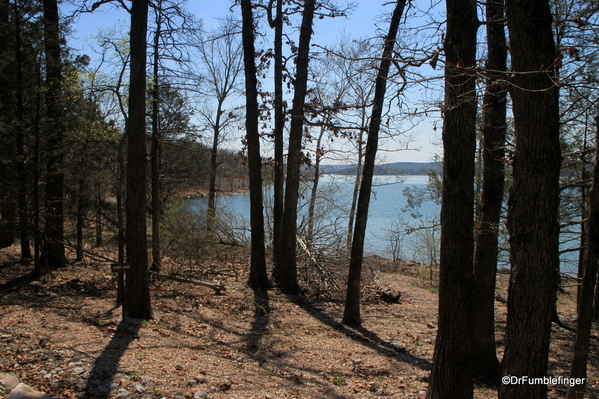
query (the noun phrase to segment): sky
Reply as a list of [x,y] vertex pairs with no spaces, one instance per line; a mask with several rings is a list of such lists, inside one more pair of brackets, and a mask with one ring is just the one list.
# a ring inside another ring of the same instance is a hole
[[[338,41],[342,36],[350,36],[354,38],[371,37],[384,34],[387,29],[386,16],[392,12],[393,3],[385,6],[382,1],[368,0],[355,3],[355,7],[347,17],[327,18],[315,21],[312,43],[317,43],[324,46],[331,45]],[[94,38],[100,30],[112,27],[119,23],[125,30],[129,23],[129,15],[125,12],[117,9],[109,4],[105,4],[92,13],[81,14],[74,20],[73,31],[69,40],[69,45],[76,51],[94,57],[90,46],[94,43]],[[409,146],[416,150],[411,150],[395,152],[381,152],[381,162],[431,162],[435,155],[441,153],[440,140],[440,130],[434,127],[441,127],[441,121],[429,118],[424,120],[410,130],[408,134],[413,138]],[[186,7],[197,19],[201,19],[205,30],[209,30],[218,26],[220,20],[229,12],[239,13],[239,7],[230,8],[233,2],[229,0],[213,0],[209,1],[195,0],[189,0]],[[414,92],[410,93],[408,101],[416,102],[421,101],[421,93],[417,88]],[[69,7],[65,6],[62,13],[69,14]],[[339,4],[345,0],[338,0]]]

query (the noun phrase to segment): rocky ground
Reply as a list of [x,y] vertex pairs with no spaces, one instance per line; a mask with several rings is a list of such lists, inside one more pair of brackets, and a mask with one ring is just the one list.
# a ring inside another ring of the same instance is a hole
[[[121,308],[115,305],[115,278],[107,264],[89,262],[73,264],[38,281],[25,278],[31,267],[16,264],[17,254],[15,247],[0,252],[0,372],[14,373],[23,382],[38,390],[60,398],[312,398],[424,398],[433,354],[436,325],[437,292],[423,277],[426,273],[414,266],[402,266],[400,272],[380,258],[369,260],[384,281],[402,292],[401,303],[389,304],[377,300],[370,285],[366,284],[362,328],[349,328],[340,324],[342,309],[341,293],[291,297],[274,290],[259,296],[245,286],[247,259],[243,253],[230,252],[217,267],[230,271],[218,278],[226,278],[227,294],[218,296],[210,289],[184,283],[165,281],[154,282],[152,289],[154,321],[121,323]],[[567,376],[574,334],[554,326],[550,360],[550,376]],[[589,384],[592,397],[599,398],[598,343],[594,338],[591,350]],[[498,345],[501,357],[506,308],[497,301]],[[574,304],[569,295],[561,295],[560,314],[566,322],[572,317]],[[496,398],[496,389],[477,381],[475,398]],[[550,398],[564,397],[565,386],[550,386]]]

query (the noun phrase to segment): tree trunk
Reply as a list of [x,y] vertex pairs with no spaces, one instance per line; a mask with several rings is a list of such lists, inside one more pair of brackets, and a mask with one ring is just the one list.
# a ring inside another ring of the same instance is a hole
[[160,184],[159,180],[160,174],[160,148],[159,103],[159,78],[158,74],[159,68],[159,49],[162,19],[162,2],[159,0],[155,9],[156,17],[156,31],[154,37],[153,56],[152,119],[151,163],[151,191],[152,233],[151,248],[152,246],[152,263],[150,269],[155,272],[159,272],[161,263],[160,244]]
[[355,180],[352,195],[352,202],[350,208],[347,237],[347,245],[349,249],[351,246],[353,231],[355,215],[362,176],[363,148],[363,138],[364,130],[367,128],[366,123],[366,108],[361,108],[362,115],[360,129],[358,139],[358,155]]
[[507,52],[503,20],[504,16],[503,0],[496,0],[486,2],[487,34],[487,43],[488,51],[486,68],[489,75],[483,100],[483,160],[484,164],[480,214],[476,238],[474,265],[473,308],[473,318],[477,324],[477,333],[473,334],[472,351],[474,372],[494,385],[498,384],[501,368],[496,352],[494,309],[498,251],[498,238],[504,188],[504,164],[506,125],[506,91],[495,82],[505,79]]
[[[590,203],[589,218],[587,224],[588,228],[586,236],[586,244],[584,273],[581,286],[578,310],[578,317],[573,358],[570,371],[570,377],[586,381],[587,375],[587,365],[593,314],[593,299],[599,259],[599,114],[596,120],[597,128],[595,150],[595,163],[592,188],[590,192]],[[583,399],[586,383],[569,386],[566,399]]]
[[47,159],[45,239],[42,256],[47,266],[53,268],[64,267],[66,263],[64,248],[64,221],[63,206],[64,176],[61,170],[63,162],[63,131],[61,98],[62,92],[62,68],[60,42],[60,33],[58,5],[56,0],[43,0],[44,14],[44,39],[46,62],[46,113],[48,121],[46,147]]
[[213,128],[213,139],[210,162],[209,183],[208,203],[206,216],[207,222],[207,232],[210,233],[214,231],[214,228],[216,216],[216,186],[218,162],[217,155],[218,157],[218,146],[220,138],[222,108],[224,99],[219,99],[218,102],[215,122]]
[[[548,0],[506,0],[506,13],[511,43],[519,43],[511,48],[512,67],[514,74],[510,91],[513,104],[516,149],[513,161],[513,182],[508,203],[508,229],[510,237],[510,252],[511,274],[508,295],[508,310],[505,353],[502,365],[502,375],[514,376],[543,377],[547,375],[548,355],[550,340],[551,318],[556,296],[556,279],[559,263],[559,232],[558,215],[561,156],[559,137],[559,113],[558,88],[555,83],[555,64],[556,51],[552,29],[552,16]],[[518,398],[535,399],[546,398],[547,386],[542,384],[534,385],[529,384],[507,385],[501,384],[499,391],[499,398]]]
[[84,179],[80,177],[78,187],[77,203],[76,222],[76,261],[81,261],[84,259],[83,248],[83,242],[85,207],[84,188],[85,184]]
[[272,277],[274,283],[285,293],[294,294],[299,293],[300,289],[297,279],[296,247],[298,198],[299,192],[304,111],[304,103],[307,91],[308,71],[310,43],[313,31],[312,26],[316,0],[305,0],[299,41],[298,52],[296,59],[296,75],[294,85],[294,94],[288,145],[287,172],[283,218],[282,245],[282,262],[274,265]]
[[360,307],[360,292],[363,251],[368,213],[379,133],[386,90],[387,78],[392,61],[393,49],[406,2],[406,0],[399,0],[396,5],[391,20],[388,34],[385,40],[382,56],[375,83],[375,92],[372,107],[372,114],[369,128],[364,160],[364,166],[358,201],[349,268],[348,282],[343,320],[344,325],[357,326],[361,324]]
[[275,31],[274,44],[274,99],[273,103],[274,111],[274,179],[273,208],[273,264],[275,268],[280,268],[283,257],[282,254],[282,244],[284,197],[284,131],[285,119],[283,103],[283,58],[282,51],[283,29],[283,23],[282,8],[283,0],[277,0],[276,15],[273,21]]
[[29,216],[27,198],[27,180],[25,164],[25,145],[24,122],[24,104],[23,93],[24,89],[23,68],[21,41],[21,17],[18,11],[18,5],[15,3],[15,53],[17,78],[16,101],[16,127],[15,125],[17,147],[16,151],[17,155],[17,174],[19,183],[18,187],[19,226],[19,230],[21,253],[20,263],[25,264],[30,262],[32,257],[29,238],[30,233],[29,224]]
[[324,124],[321,128],[320,133],[317,140],[316,149],[316,153],[314,167],[314,177],[310,197],[308,209],[308,224],[306,242],[309,249],[312,246],[314,230],[315,214],[316,201],[317,197],[319,182],[320,168],[320,164],[322,156],[321,151],[321,146],[322,138],[326,130]]
[[248,159],[250,186],[250,211],[251,245],[250,273],[248,283],[251,288],[256,290],[267,289],[269,285],[266,269],[266,259],[264,243],[264,228],[260,144],[259,125],[259,116],[257,79],[257,71],[254,58],[255,54],[254,39],[254,25],[251,0],[241,0],[242,22],[242,38],[244,54],[246,97],[246,137],[248,149]]
[[147,186],[146,167],[146,123],[145,118],[146,112],[146,64],[148,0],[133,0],[131,11],[131,32],[130,36],[131,60],[129,107],[129,115],[127,127],[128,140],[127,153],[127,189],[126,212],[127,219],[126,236],[127,261],[130,267],[127,275],[125,287],[124,316],[137,319],[152,319],[152,314],[149,287],[149,275],[147,265],[146,204],[146,190]]
[[476,66],[476,38],[478,26],[476,3],[470,0],[447,0],[447,25],[444,51],[446,55],[444,121],[442,136],[444,149],[443,185],[442,191],[438,330],[427,399],[473,398],[473,390],[471,346],[472,342],[472,290],[474,239],[473,235],[475,154],[476,146],[476,116],[475,73],[470,70]]

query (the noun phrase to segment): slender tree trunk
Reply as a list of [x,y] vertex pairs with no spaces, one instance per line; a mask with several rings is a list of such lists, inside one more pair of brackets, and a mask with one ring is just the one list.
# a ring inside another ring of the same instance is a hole
[[477,333],[473,335],[472,353],[473,357],[473,371],[493,384],[498,384],[501,368],[496,352],[494,309],[498,251],[498,238],[504,188],[504,164],[506,125],[506,91],[495,82],[505,79],[504,72],[506,68],[507,50],[503,21],[504,15],[503,0],[493,0],[486,3],[488,57],[486,66],[489,76],[483,101],[483,154],[484,164],[480,214],[476,238],[474,268],[473,317],[477,324]]
[[131,32],[130,36],[131,60],[129,107],[129,115],[127,127],[128,140],[127,153],[127,190],[126,213],[127,218],[126,235],[127,262],[130,268],[127,274],[125,287],[124,316],[137,319],[152,319],[152,313],[150,300],[146,227],[146,190],[147,186],[146,167],[146,123],[145,119],[146,109],[146,64],[148,0],[133,0],[131,11]]
[[[592,187],[590,194],[590,205],[589,218],[587,223],[588,229],[584,263],[585,264],[580,293],[574,354],[570,371],[570,377],[586,381],[587,375],[587,363],[589,354],[593,312],[593,299],[599,260],[599,114],[596,119],[595,163]],[[586,385],[585,382],[568,387],[566,399],[583,399]]]
[[152,115],[152,131],[151,154],[151,189],[152,237],[151,243],[152,251],[152,263],[150,269],[155,272],[159,272],[161,260],[160,247],[160,184],[159,180],[160,176],[160,148],[159,103],[159,50],[162,20],[162,2],[159,0],[155,9],[156,15],[156,29],[153,48],[153,58]]
[[104,204],[104,200],[101,195],[97,195],[96,199],[96,203],[95,228],[96,233],[95,236],[95,247],[100,247],[103,243],[103,234],[102,213],[102,209]]
[[43,251],[43,256],[47,266],[55,268],[64,267],[66,263],[64,248],[64,221],[63,206],[64,176],[61,170],[63,162],[63,131],[61,98],[62,92],[62,67],[60,43],[60,33],[58,5],[56,0],[43,0],[44,14],[44,39],[46,62],[46,109],[48,121],[46,147],[47,154],[46,201],[45,241]]
[[361,129],[359,133],[358,144],[358,157],[357,161],[356,174],[352,196],[352,202],[350,208],[347,237],[347,245],[349,249],[351,246],[354,224],[355,215],[360,187],[360,183],[362,179],[363,159],[363,135],[364,131],[367,127],[366,124],[365,109],[362,109],[362,120],[360,125]]
[[364,243],[372,183],[382,114],[386,90],[387,79],[392,61],[393,50],[405,6],[407,0],[399,0],[396,4],[391,20],[388,34],[385,40],[381,61],[375,82],[375,92],[372,107],[372,114],[369,128],[364,160],[364,166],[358,201],[349,269],[346,297],[343,320],[344,325],[356,326],[361,324],[360,307],[360,297],[361,275]]
[[294,84],[294,94],[288,145],[287,172],[283,218],[282,245],[282,262],[274,265],[272,277],[275,284],[285,293],[294,294],[299,293],[300,289],[297,279],[296,248],[297,217],[300,177],[304,111],[304,103],[307,91],[308,71],[310,44],[313,30],[312,26],[316,0],[305,0],[296,63],[296,76]]
[[284,141],[283,137],[284,133],[285,118],[283,106],[283,57],[282,53],[283,25],[282,8],[283,0],[277,0],[276,17],[274,21],[275,28],[274,47],[274,151],[274,179],[273,208],[273,264],[275,268],[280,268],[283,257],[282,251],[283,214],[284,208]]
[[78,187],[77,203],[76,222],[76,261],[82,261],[84,257],[83,254],[83,243],[84,221],[85,210],[84,187],[85,183],[83,178],[80,177]]
[[[510,236],[510,252],[511,274],[508,295],[508,309],[505,352],[502,365],[502,375],[512,376],[545,377],[547,373],[552,311],[555,305],[556,289],[556,279],[559,263],[559,232],[558,215],[561,156],[559,137],[559,109],[558,88],[555,83],[555,63],[556,52],[552,28],[552,16],[548,0],[506,0],[506,12],[511,43],[519,43],[511,48],[512,67],[514,74],[510,90],[513,106],[516,146],[513,164],[513,182],[508,203],[508,228]],[[501,384],[499,391],[499,398],[541,399],[547,396],[547,386],[540,384]]]
[[219,99],[218,102],[215,122],[213,128],[213,140],[211,152],[210,164],[209,187],[207,213],[206,215],[207,219],[207,231],[210,233],[214,231],[214,228],[216,216],[216,187],[218,163],[218,146],[220,138],[221,122],[221,118],[223,103],[223,99]]
[[321,126],[321,130],[317,140],[316,147],[316,154],[314,168],[314,177],[311,192],[309,203],[308,212],[308,225],[306,242],[309,247],[312,245],[314,232],[315,212],[316,202],[318,190],[320,173],[320,164],[322,156],[321,152],[321,144],[323,136],[326,130],[324,126]]
[[447,25],[444,49],[446,58],[443,138],[444,156],[441,221],[438,328],[427,399],[473,398],[472,344],[472,296],[474,237],[474,183],[476,140],[476,112],[475,75],[473,69],[476,65],[476,40],[478,25],[476,3],[470,0],[448,0],[446,4],[447,10]]
[[264,242],[265,237],[264,228],[262,183],[260,145],[260,139],[258,122],[259,118],[257,72],[254,58],[255,54],[254,39],[254,25],[251,0],[241,0],[242,22],[242,38],[244,54],[246,97],[246,138],[248,149],[248,157],[250,188],[250,214],[251,236],[251,249],[250,272],[248,284],[253,289],[266,289],[269,285],[266,269],[266,258]]
[[21,253],[20,263],[24,264],[28,264],[32,257],[29,237],[30,233],[29,224],[29,215],[27,199],[27,180],[25,164],[25,143],[24,120],[24,107],[23,92],[24,88],[23,75],[23,68],[21,42],[21,17],[18,8],[18,2],[15,2],[15,54],[17,79],[16,102],[16,127],[15,125],[17,147],[16,151],[17,155],[17,173],[19,184],[18,195],[19,217],[19,226]]

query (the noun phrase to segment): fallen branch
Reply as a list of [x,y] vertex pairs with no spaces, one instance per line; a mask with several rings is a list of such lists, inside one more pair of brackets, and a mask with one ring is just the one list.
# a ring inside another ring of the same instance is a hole
[[304,240],[298,235],[296,235],[297,242],[298,242],[306,254],[307,254],[311,261],[316,267],[316,268],[324,278],[326,282],[328,280],[335,289],[338,290],[340,289],[334,278],[329,271],[318,262],[313,254],[308,247]]
[[165,278],[165,279],[179,282],[188,283],[202,286],[213,289],[216,295],[221,295],[221,291],[226,291],[226,287],[224,285],[217,283],[206,282],[201,280],[189,279],[161,274],[153,271],[149,271],[150,274],[159,277]]

